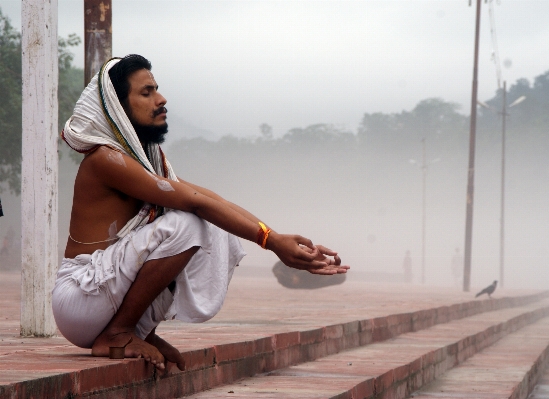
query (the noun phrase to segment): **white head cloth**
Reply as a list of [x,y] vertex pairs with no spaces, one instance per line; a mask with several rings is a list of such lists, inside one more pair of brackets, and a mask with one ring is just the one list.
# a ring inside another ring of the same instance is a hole
[[[82,153],[88,153],[103,145],[107,146],[134,158],[149,172],[177,181],[177,177],[158,144],[152,143],[147,146],[151,158],[150,162],[129,119],[119,101],[109,76],[108,71],[121,59],[117,58],[106,62],[84,90],[76,104],[73,114],[66,123],[62,133],[62,137],[72,149]],[[123,237],[136,227],[149,223],[165,210],[150,204],[145,203],[137,215],[133,218],[117,233],[117,237]]]

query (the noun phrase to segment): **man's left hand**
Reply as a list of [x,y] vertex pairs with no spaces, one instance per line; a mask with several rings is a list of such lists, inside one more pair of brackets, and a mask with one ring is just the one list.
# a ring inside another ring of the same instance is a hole
[[[326,266],[319,268],[318,267],[307,269],[306,270],[313,274],[337,274],[346,273],[350,266],[341,266],[341,259],[336,252],[328,248],[321,245],[316,245],[318,252],[317,256],[315,257],[315,261],[323,262]],[[309,247],[303,247],[304,250],[308,252],[313,252]]]

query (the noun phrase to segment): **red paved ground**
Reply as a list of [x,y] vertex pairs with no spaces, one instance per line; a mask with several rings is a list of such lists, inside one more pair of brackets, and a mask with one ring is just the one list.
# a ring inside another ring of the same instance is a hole
[[[351,273],[343,285],[322,288],[317,290],[291,290],[279,286],[274,278],[242,278],[237,270],[223,308],[215,318],[203,324],[186,324],[175,321],[165,322],[158,329],[159,334],[183,352],[203,349],[214,345],[218,347],[217,356],[235,357],[231,350],[246,351],[245,345],[233,349],[230,344],[235,342],[250,341],[285,332],[306,331],[321,327],[401,313],[405,313],[472,301],[475,295],[450,288],[425,287],[416,285],[371,283],[364,281],[353,281]],[[72,346],[63,337],[41,338],[23,338],[19,336],[19,273],[0,273],[0,360],[12,359],[0,366],[0,384],[4,385],[25,380],[97,367],[107,367],[116,363],[127,363],[127,372],[144,373],[141,359],[117,361],[90,357],[89,351]],[[535,291],[506,291],[501,289],[496,292],[495,297],[526,295]],[[98,378],[106,378],[105,384],[116,384],[117,375],[98,376],[88,373],[88,378],[96,384]],[[209,354],[202,351],[188,360],[199,362]],[[292,340],[293,336],[289,334],[286,339]],[[80,384],[87,384],[84,377]],[[43,362],[46,354],[48,362]],[[198,365],[188,364],[191,368]]]

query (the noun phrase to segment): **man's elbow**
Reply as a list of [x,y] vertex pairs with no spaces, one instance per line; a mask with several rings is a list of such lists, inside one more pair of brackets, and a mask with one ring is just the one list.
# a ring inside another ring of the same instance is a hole
[[192,213],[200,217],[201,210],[203,207],[201,195],[195,190],[193,190],[187,199],[183,201],[182,206],[180,209],[186,212]]

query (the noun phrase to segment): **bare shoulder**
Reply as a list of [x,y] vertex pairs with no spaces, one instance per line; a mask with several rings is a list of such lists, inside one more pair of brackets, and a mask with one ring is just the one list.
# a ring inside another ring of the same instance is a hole
[[[87,154],[81,162],[75,182],[75,195],[80,194],[88,200],[93,197],[102,198],[106,198],[112,195],[119,195],[121,181],[135,180],[135,178],[128,175],[128,166],[132,162],[137,163],[127,156],[117,151],[105,146],[101,146],[91,153]],[[138,167],[142,170],[144,168]]]
[[151,172],[146,169],[137,161],[131,157],[105,146],[102,146],[87,156],[82,163],[77,181],[79,187],[93,187],[106,194],[114,192],[142,201],[171,208],[179,209],[186,206],[181,204],[189,199],[194,191],[191,187],[177,181],[170,180]]
[[81,164],[79,173],[88,178],[103,182],[105,185],[117,188],[121,181],[132,181],[141,179],[145,170],[139,163],[129,156],[106,146],[101,146],[85,157]]
[[[108,207],[116,207],[120,206],[133,208],[134,204],[128,205],[126,201],[138,201],[143,200],[134,194],[130,190],[126,190],[127,186],[137,185],[138,179],[135,175],[143,172],[143,168],[129,157],[117,151],[105,146],[101,146],[93,152],[87,155],[81,163],[75,182],[74,191],[74,201],[79,205],[85,207],[105,207],[105,201],[109,203]],[[131,165],[132,160],[137,166],[132,168]],[[133,169],[135,173],[128,173],[128,169]]]
[[86,156],[82,162],[82,163],[86,168],[90,168],[98,171],[104,168],[111,168],[116,165],[123,167],[127,167],[127,161],[132,159],[131,158],[109,147],[105,146],[101,146],[94,151]]
[[120,159],[123,159],[121,154],[105,146],[101,146],[94,151],[86,155],[80,164],[77,176],[75,182],[75,194],[81,192],[87,195],[99,194],[110,186],[109,181],[113,172],[116,173],[110,165],[113,162],[108,159],[118,159],[121,164]]

